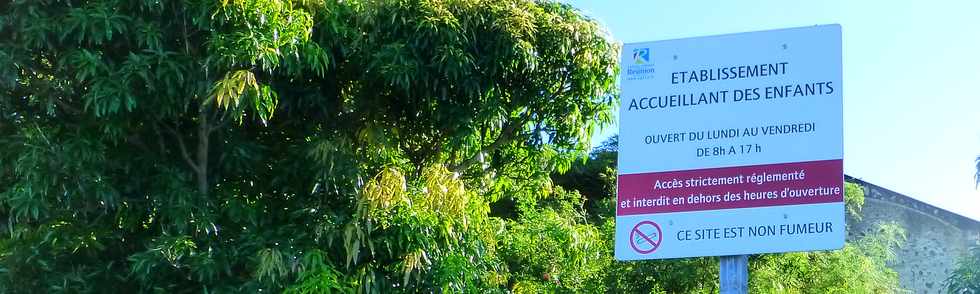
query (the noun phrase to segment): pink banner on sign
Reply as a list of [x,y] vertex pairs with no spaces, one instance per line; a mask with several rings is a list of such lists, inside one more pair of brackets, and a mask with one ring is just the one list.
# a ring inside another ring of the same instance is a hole
[[710,210],[819,203],[842,202],[844,193],[843,180],[843,160],[816,161],[733,167],[664,172],[618,175],[618,191],[617,216],[657,213]]

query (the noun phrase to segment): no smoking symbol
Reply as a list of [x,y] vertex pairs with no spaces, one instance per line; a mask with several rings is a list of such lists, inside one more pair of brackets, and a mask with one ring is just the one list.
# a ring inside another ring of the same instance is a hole
[[630,232],[630,246],[637,252],[641,254],[648,254],[654,252],[660,245],[662,241],[662,231],[657,223],[650,221],[643,221],[636,224]]

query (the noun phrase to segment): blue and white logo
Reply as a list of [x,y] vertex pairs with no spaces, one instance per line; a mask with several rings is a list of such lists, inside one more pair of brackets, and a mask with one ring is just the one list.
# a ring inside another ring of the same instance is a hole
[[640,65],[647,64],[649,63],[650,59],[650,52],[649,48],[637,48],[632,50],[634,64]]
[[623,61],[628,64],[625,67],[625,80],[641,80],[653,78],[654,73],[655,71],[653,63],[651,60],[651,51],[649,47],[644,47],[640,48],[632,48],[632,64],[627,63],[629,59]]

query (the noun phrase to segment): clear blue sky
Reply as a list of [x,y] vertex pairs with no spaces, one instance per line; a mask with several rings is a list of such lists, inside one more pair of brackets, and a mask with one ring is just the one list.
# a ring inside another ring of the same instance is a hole
[[[615,41],[628,43],[835,23],[841,24],[843,32],[845,132],[845,173],[937,206],[980,220],[980,192],[974,188],[975,159],[980,153],[980,93],[980,52],[980,19],[976,14],[980,9],[980,0],[807,1],[754,0],[742,1],[675,1],[567,1],[607,27]],[[593,145],[618,132],[618,125],[612,125],[593,138]]]

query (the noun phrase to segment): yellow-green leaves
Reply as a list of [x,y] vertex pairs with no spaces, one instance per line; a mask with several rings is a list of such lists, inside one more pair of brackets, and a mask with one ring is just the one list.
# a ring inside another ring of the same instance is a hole
[[366,183],[357,197],[354,219],[344,227],[344,245],[346,253],[346,265],[350,265],[360,257],[361,249],[366,245],[373,255],[375,249],[375,241],[368,237],[374,230],[386,228],[390,225],[393,211],[397,207],[407,205],[409,201],[406,192],[407,188],[405,178],[399,170],[393,167],[387,167]]
[[273,283],[280,283],[289,272],[282,253],[278,249],[266,248],[258,252],[258,262],[255,274],[259,280],[267,280]]
[[898,286],[898,274],[886,265],[894,261],[898,249],[903,245],[906,238],[904,229],[896,224],[886,222],[876,224],[874,228],[869,229],[868,234],[855,240],[849,241],[841,250],[814,252],[800,252],[780,254],[766,254],[757,256],[750,262],[751,270],[749,285],[751,293],[897,293],[905,292]]
[[[247,0],[159,1],[90,0],[86,1],[14,1],[0,9],[0,31],[9,38],[0,42],[0,164],[0,185],[0,215],[11,215],[8,237],[0,237],[0,292],[100,292],[109,284],[117,292],[270,292],[312,293],[329,291],[481,293],[510,291],[518,265],[500,259],[500,242],[527,207],[566,199],[546,196],[559,189],[546,179],[580,150],[597,117],[607,117],[609,84],[615,77],[607,58],[616,54],[572,8],[543,1],[514,0],[410,1]],[[586,250],[592,235],[580,232],[556,240],[555,245]],[[38,126],[52,145],[29,139]],[[57,220],[71,220],[55,228],[42,225]],[[67,245],[48,246],[45,237]],[[573,281],[572,275],[561,272],[561,281]],[[246,119],[265,125],[242,124]]]
[[409,200],[406,194],[406,181],[404,176],[396,169],[392,167],[384,168],[374,179],[367,182],[362,191],[358,201],[358,215],[368,218],[378,219],[395,207],[399,205],[407,204]]
[[278,94],[271,89],[268,85],[261,85],[256,81],[256,77],[251,71],[245,70],[237,70],[226,74],[224,78],[216,82],[212,88],[210,98],[219,106],[227,111],[231,111],[237,114],[237,119],[241,119],[244,114],[244,110],[239,106],[243,106],[242,101],[248,99],[251,103],[251,108],[259,119],[265,122],[272,118],[279,101]]
[[313,16],[302,8],[306,5],[296,5],[290,0],[221,0],[219,9],[211,16],[227,30],[215,33],[209,48],[216,53],[224,66],[253,66],[270,72],[279,68],[284,59],[290,57],[298,57],[298,53],[304,53],[300,46],[309,42],[313,27]]
[[253,95],[257,95],[260,90],[254,74],[247,70],[236,70],[238,71],[228,72],[224,78],[216,83],[212,89],[212,97],[219,106],[226,109],[231,105],[238,106],[241,99],[241,95],[246,95],[247,91],[252,91]]
[[852,217],[857,220],[861,220],[862,217],[861,212],[865,201],[865,197],[863,188],[859,185],[852,183],[845,183],[845,206],[848,212],[848,216]]
[[467,225],[467,219],[466,210],[470,196],[465,189],[463,183],[458,174],[450,171],[443,165],[432,165],[424,169],[422,173],[423,184],[424,190],[414,198],[416,204],[420,209],[434,212],[441,217],[460,221],[464,227]]
[[409,285],[410,278],[414,272],[418,278],[420,272],[426,267],[431,265],[431,262],[428,257],[424,250],[419,249],[413,252],[407,253],[403,258],[403,284]]
[[[491,253],[496,242],[489,231],[494,228],[485,203],[478,200],[477,196],[466,190],[462,179],[442,165],[434,164],[422,169],[413,180],[408,178],[396,167],[385,167],[374,177],[365,183],[357,199],[357,211],[354,219],[344,227],[344,243],[347,266],[356,265],[363,256],[363,250],[369,250],[372,257],[387,250],[409,250],[395,256],[400,259],[401,274],[403,284],[409,285],[411,277],[421,278],[431,267],[435,261],[434,254],[453,252],[455,246],[462,246],[467,238],[484,242],[482,252]],[[395,234],[379,239],[377,234]]]

